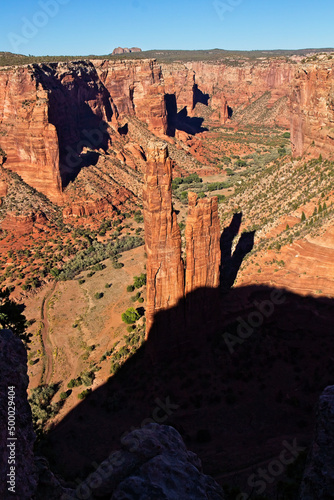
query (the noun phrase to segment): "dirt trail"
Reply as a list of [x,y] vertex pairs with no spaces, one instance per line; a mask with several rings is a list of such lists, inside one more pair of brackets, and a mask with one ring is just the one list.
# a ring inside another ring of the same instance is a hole
[[46,294],[43,300],[41,310],[41,321],[43,325],[41,332],[42,340],[44,348],[45,356],[45,368],[42,375],[41,380],[41,384],[49,384],[52,376],[53,369],[53,365],[52,346],[48,335],[49,329],[49,324],[47,314],[47,310],[49,302],[52,296],[55,291],[57,286],[57,282],[54,282],[50,290]]

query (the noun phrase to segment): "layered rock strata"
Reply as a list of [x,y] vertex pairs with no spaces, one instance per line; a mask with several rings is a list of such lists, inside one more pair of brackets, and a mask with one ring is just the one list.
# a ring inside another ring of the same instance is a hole
[[96,69],[101,81],[111,95],[119,117],[126,116],[135,116],[140,120],[146,123],[151,131],[159,135],[165,134],[167,130],[167,115],[165,103],[165,94],[164,83],[160,67],[155,60],[149,59],[144,59],[139,61],[95,61]]
[[19,67],[0,71],[0,147],[6,154],[5,167],[19,174],[23,180],[54,201],[59,201],[61,189],[61,179],[59,169],[59,147],[56,127],[49,120],[49,102],[48,93],[41,84],[37,83],[32,70],[27,67]]
[[230,64],[219,62],[195,62],[163,64],[162,68],[165,84],[166,94],[175,94],[178,110],[187,107],[190,116],[196,102],[206,103],[215,113],[215,117],[222,125],[231,117],[235,118],[234,122],[255,123],[259,120],[269,125],[277,125],[288,128],[290,121],[290,112],[287,103],[290,92],[290,85],[294,78],[296,69],[296,65],[283,60],[254,62],[240,60]]
[[96,65],[88,61],[61,63],[41,64],[3,69],[0,73],[0,152],[5,154],[4,167],[18,173],[25,182],[44,194],[56,203],[63,203],[62,192],[67,183],[75,177],[81,168],[95,162],[90,151],[105,152],[111,146],[113,134],[118,136],[117,130],[127,116],[133,116],[146,123],[151,131],[158,135],[164,135],[167,130],[167,115],[165,103],[163,81],[160,68],[154,60],[142,60],[140,61],[95,61]]

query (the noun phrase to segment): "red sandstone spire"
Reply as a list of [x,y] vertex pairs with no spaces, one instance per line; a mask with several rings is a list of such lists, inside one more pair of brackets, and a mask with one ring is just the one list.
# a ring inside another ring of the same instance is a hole
[[171,180],[172,176],[172,166],[168,154],[167,146],[162,143],[150,143],[147,154],[148,158],[145,175],[145,186],[143,196],[145,227],[145,234],[147,259],[147,297],[146,320],[146,331],[149,332],[153,323],[154,314],[162,310],[174,307],[184,295],[184,268],[181,256],[181,240],[180,231],[172,204]]

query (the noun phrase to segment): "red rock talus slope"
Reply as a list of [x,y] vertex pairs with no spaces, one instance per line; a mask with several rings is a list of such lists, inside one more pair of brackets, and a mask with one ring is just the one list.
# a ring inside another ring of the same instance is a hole
[[151,329],[155,313],[168,308],[175,306],[184,294],[184,270],[181,255],[181,237],[176,215],[172,207],[172,194],[171,190],[172,170],[171,161],[168,157],[167,146],[158,143],[149,145],[147,165],[145,175],[145,185],[143,196],[146,250],[147,256],[147,292],[146,325],[147,333]]
[[49,105],[48,92],[34,79],[32,70],[27,67],[19,67],[0,71],[0,146],[6,153],[7,159],[4,165],[20,175],[24,181],[42,192],[52,200],[57,202],[60,198],[61,182],[59,170],[59,153],[57,132],[55,126],[50,123],[48,117]]
[[293,89],[291,95],[291,135],[292,149],[295,156],[301,156],[306,152],[315,157],[320,152],[325,155],[329,153],[333,155],[334,149],[334,70],[332,61],[323,61],[316,64],[306,64],[297,68],[295,80],[293,82]]

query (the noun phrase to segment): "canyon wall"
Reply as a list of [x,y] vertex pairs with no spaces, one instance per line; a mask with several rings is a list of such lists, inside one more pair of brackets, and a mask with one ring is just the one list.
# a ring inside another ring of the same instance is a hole
[[139,61],[112,61],[108,60],[104,61],[94,61],[99,77],[112,97],[119,117],[127,115],[136,117],[148,125],[149,130],[158,135],[162,135],[166,133],[167,129],[167,116],[164,96],[165,94],[164,84],[160,67],[155,60],[148,59],[144,59]]
[[[277,125],[289,128],[289,110],[287,104],[290,84],[294,77],[296,65],[284,60],[255,62],[243,61],[228,64],[217,62],[194,62],[167,64],[161,65],[167,94],[175,94],[179,110],[185,106],[190,114],[196,102],[207,102],[214,112],[220,113],[219,118],[223,125],[229,118],[234,116],[239,121],[250,123],[255,123],[259,118],[269,125]],[[253,105],[252,116],[244,115],[249,105]],[[254,110],[254,103],[259,100],[257,107]]]
[[59,148],[56,127],[49,122],[48,114],[49,104],[48,92],[35,80],[32,70],[26,67],[19,67],[10,69],[4,69],[0,71],[0,147],[6,154],[6,160],[3,167],[9,168],[20,175],[23,180],[54,201],[58,201],[61,190],[61,179],[59,169]]
[[[58,204],[66,203],[64,189],[78,174],[83,167],[96,164],[100,154],[118,151],[118,160],[123,161],[127,153],[122,152],[129,139],[138,142],[138,137],[132,137],[127,126],[129,118],[135,118],[146,124],[149,131],[162,138],[172,135],[182,140],[183,132],[195,134],[201,131],[203,108],[195,105],[207,106],[209,112],[206,117],[213,126],[228,124],[235,127],[254,124],[291,128],[292,151],[296,157],[306,153],[316,157],[321,151],[328,156],[333,152],[334,130],[334,114],[333,63],[328,59],[303,64],[283,59],[255,61],[245,60],[222,62],[178,62],[160,65],[153,59],[137,60],[101,60],[29,65],[0,69],[0,156],[7,155],[3,166],[18,173],[24,181]],[[130,157],[127,165],[137,171],[137,162]]]
[[317,64],[305,64],[297,69],[294,81],[293,82],[290,100],[291,114],[291,135],[292,151],[295,156],[302,156],[305,152],[314,157],[320,154],[333,157],[334,151],[334,72],[333,63],[328,61],[324,61]]
[[127,116],[133,116],[146,123],[150,131],[158,135],[166,134],[167,120],[163,83],[160,72],[160,68],[153,59],[134,62],[128,61],[98,61],[95,68],[92,62],[82,61],[63,63],[37,64],[26,66],[1,69],[0,74],[0,147],[6,154],[5,167],[19,174],[25,182],[44,194],[56,203],[62,203],[64,199],[62,192],[64,188],[78,173],[81,168],[97,161],[90,151],[105,152],[112,146],[113,137],[119,137],[117,130]]
[[[171,335],[185,335],[188,327],[199,322],[199,315],[203,319],[205,315],[209,316],[213,304],[207,298],[206,289],[218,289],[220,277],[220,228],[217,197],[197,200],[196,193],[189,193],[189,212],[185,231],[186,247],[186,269],[184,274],[184,265],[181,255],[181,234],[173,208],[171,182],[172,178],[171,163],[166,145],[159,143],[153,143],[149,146],[143,198],[147,263],[147,286],[146,331],[148,336],[153,328],[162,340],[167,337],[170,341]],[[169,310],[164,316],[158,313]]]

